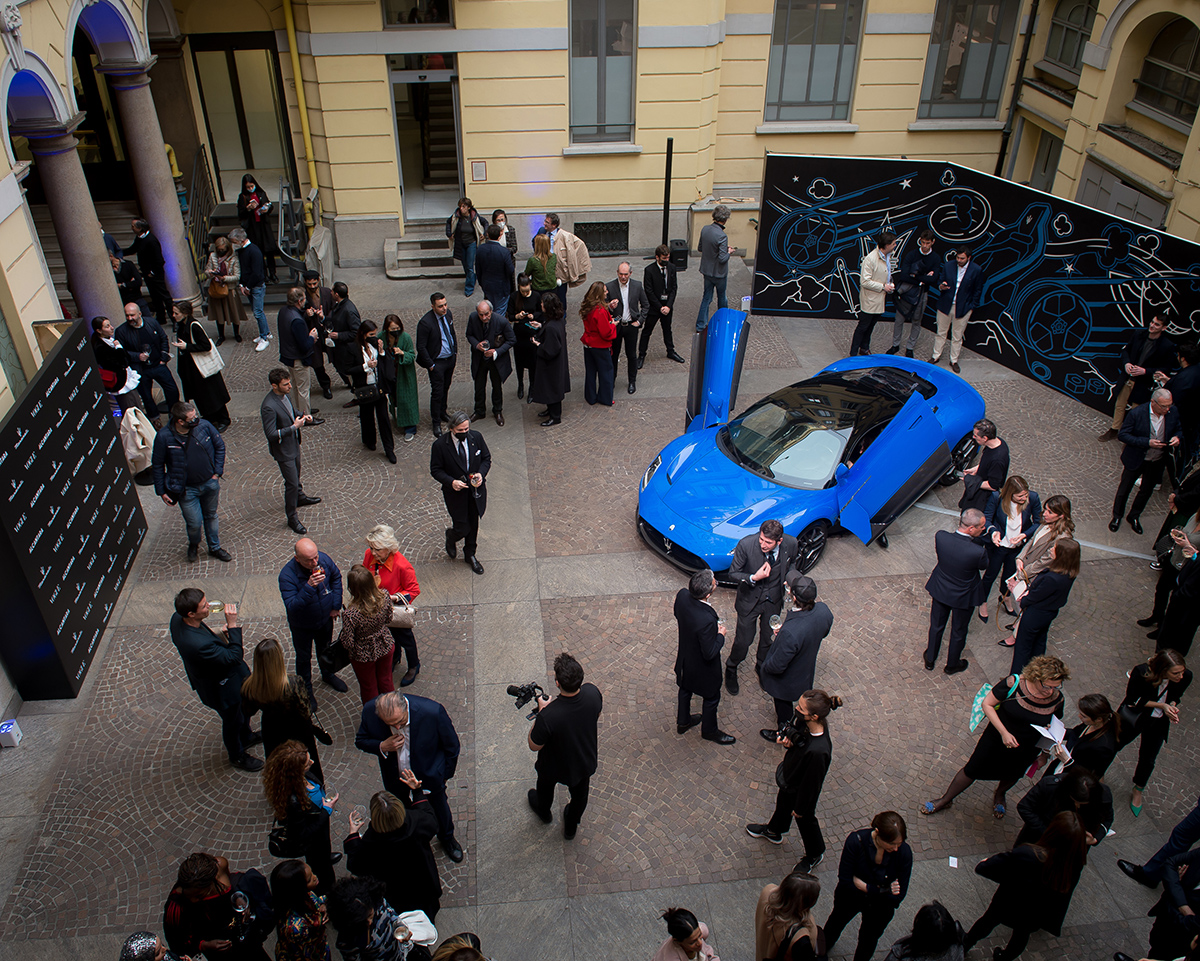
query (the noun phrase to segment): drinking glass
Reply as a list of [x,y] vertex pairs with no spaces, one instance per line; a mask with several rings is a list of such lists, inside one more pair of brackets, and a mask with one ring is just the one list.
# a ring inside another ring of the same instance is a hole
[[225,606],[224,602],[218,601],[209,601],[210,613],[215,614],[219,614],[223,612]]
[[408,943],[412,938],[412,931],[402,922],[398,920],[394,932],[394,937],[397,942],[401,944]]
[[772,615],[768,621],[773,632],[779,632],[783,622],[781,615]]

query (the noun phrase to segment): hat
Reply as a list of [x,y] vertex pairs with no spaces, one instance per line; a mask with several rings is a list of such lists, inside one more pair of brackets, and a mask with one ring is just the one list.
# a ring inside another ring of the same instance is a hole
[[793,571],[787,575],[785,580],[788,587],[797,600],[807,603],[815,601],[817,597],[817,587],[813,579],[797,571]]

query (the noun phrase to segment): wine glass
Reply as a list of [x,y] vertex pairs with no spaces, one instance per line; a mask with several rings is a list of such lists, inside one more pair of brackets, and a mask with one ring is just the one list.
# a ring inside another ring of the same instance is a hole
[[239,941],[245,938],[249,917],[250,900],[246,894],[240,891],[234,890],[230,897],[231,903],[234,913],[234,923],[236,931],[236,936]]
[[363,805],[359,804],[354,806],[351,812],[355,819],[361,822],[359,832],[361,833],[369,823],[368,809]]
[[782,617],[779,615],[772,615],[769,620],[769,624],[773,632],[777,633],[781,628],[783,621]]
[[225,606],[224,602],[218,601],[210,601],[209,603],[210,613],[215,614],[221,614],[224,610]]
[[401,921],[397,920],[394,932],[394,938],[400,944],[406,944],[411,941],[413,935],[411,929]]

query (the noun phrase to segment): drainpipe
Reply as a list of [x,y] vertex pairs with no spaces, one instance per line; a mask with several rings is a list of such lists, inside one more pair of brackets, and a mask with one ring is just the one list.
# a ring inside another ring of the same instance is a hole
[[[291,0],[283,0],[283,6],[290,56],[294,79],[304,147],[306,155],[310,189],[318,187],[317,170],[313,153],[313,145],[303,84],[293,9]],[[310,238],[315,226],[312,203],[306,201],[304,205],[304,221]]]
[[[1003,168],[1010,139],[1012,134],[1015,116],[1018,106],[1028,57],[1039,7],[1039,0],[1032,0],[1028,18],[1028,25],[1023,41],[1013,95],[1008,112],[1002,134],[994,176],[1003,177]],[[286,11],[290,0],[284,0]]]

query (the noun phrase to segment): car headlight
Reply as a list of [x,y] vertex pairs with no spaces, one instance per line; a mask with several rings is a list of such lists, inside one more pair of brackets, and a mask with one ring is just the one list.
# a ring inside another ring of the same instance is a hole
[[639,492],[644,491],[652,478],[662,463],[662,458],[659,454],[651,463],[646,470],[640,483]]

